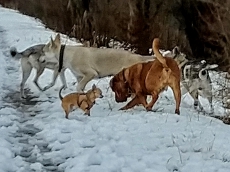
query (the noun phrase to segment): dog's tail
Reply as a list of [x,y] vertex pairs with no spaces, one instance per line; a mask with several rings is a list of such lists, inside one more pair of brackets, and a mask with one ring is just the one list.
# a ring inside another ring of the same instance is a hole
[[159,42],[160,42],[159,38],[155,38],[153,41],[152,48],[154,53],[156,57],[160,62],[160,64],[161,62],[164,68],[168,68],[168,66],[167,66],[165,58],[163,57],[159,50]]
[[61,101],[63,98],[61,94],[61,90],[62,91],[64,87],[63,85],[59,91],[59,97]]
[[16,47],[12,47],[11,46],[10,51],[11,56],[19,59],[22,57],[22,54],[17,51]]

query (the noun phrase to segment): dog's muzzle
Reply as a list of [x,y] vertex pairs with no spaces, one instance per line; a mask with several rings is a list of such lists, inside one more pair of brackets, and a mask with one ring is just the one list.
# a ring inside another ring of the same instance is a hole
[[115,95],[115,98],[116,102],[121,103],[122,102],[126,102],[127,101],[127,97],[125,96],[119,96]]

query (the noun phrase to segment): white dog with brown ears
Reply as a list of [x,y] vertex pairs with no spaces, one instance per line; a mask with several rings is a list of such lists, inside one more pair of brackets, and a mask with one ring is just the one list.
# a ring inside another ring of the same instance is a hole
[[[67,45],[65,46],[61,45],[60,37],[59,33],[53,41],[52,37],[50,41],[43,49],[46,57],[46,61],[58,62],[60,67],[55,70],[60,72],[68,67],[78,80],[77,91],[79,92],[83,91],[85,87],[88,82],[95,78],[99,78],[108,76],[112,76],[116,74],[123,69],[137,63],[147,61],[154,60],[154,56],[143,56],[129,52],[129,51],[122,50],[109,48],[105,49],[96,48],[82,47]],[[58,74],[58,72],[55,73]]]

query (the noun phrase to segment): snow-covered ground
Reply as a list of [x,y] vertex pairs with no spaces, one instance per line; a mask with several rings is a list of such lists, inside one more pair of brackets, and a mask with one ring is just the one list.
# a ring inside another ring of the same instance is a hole
[[[152,112],[146,112],[142,106],[126,111],[117,110],[125,103],[119,104],[115,102],[114,95],[109,87],[110,78],[96,79],[90,82],[85,89],[89,89],[94,83],[103,90],[104,98],[98,99],[91,111],[91,117],[85,116],[80,109],[70,113],[69,120],[65,119],[58,95],[58,91],[61,86],[60,78],[54,87],[44,92],[40,92],[35,86],[32,81],[35,75],[34,70],[26,84],[28,100],[21,100],[19,94],[21,75],[20,61],[12,58],[9,54],[10,47],[14,46],[21,51],[35,44],[48,42],[51,36],[55,37],[56,33],[46,28],[36,19],[23,15],[16,11],[0,7],[0,90],[0,172],[44,172],[48,171],[83,172],[170,172],[176,171],[185,172],[230,172],[230,127],[219,120],[198,114],[193,108],[193,102],[190,96],[186,95],[182,97],[181,110],[180,116],[173,113],[175,106],[171,90],[163,92],[154,109],[164,108],[162,111]],[[67,69],[66,74],[68,89],[64,90],[63,95],[73,91],[77,88],[71,84],[76,80]],[[46,69],[39,81],[42,86],[46,86],[51,81],[52,71]],[[215,114],[223,114],[223,108],[215,102]],[[207,110],[209,107],[205,99],[200,99]],[[66,44],[74,44],[69,39]]]

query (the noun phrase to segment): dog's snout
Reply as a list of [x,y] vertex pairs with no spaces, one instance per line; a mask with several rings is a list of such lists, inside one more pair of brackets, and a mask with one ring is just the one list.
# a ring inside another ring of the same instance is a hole
[[105,97],[101,94],[100,97],[101,98]]

